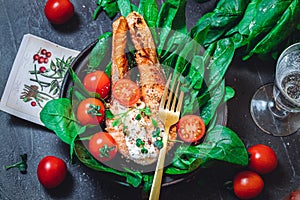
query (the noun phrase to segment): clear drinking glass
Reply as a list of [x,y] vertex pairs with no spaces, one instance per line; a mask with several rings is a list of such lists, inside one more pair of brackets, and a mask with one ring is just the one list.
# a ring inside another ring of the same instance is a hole
[[274,83],[265,85],[258,89],[251,100],[250,113],[257,126],[266,133],[276,136],[286,136],[296,132],[300,127],[300,42],[292,45],[283,51],[278,60],[276,66],[275,79]]

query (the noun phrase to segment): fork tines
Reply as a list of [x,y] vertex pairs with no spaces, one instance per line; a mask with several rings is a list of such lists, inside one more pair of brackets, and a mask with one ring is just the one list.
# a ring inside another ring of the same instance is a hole
[[[180,89],[180,82],[178,73],[172,80],[172,73],[171,73],[167,81],[163,95],[162,99],[160,103],[160,108],[165,109],[176,112],[180,112],[184,95],[184,94]],[[175,86],[176,84],[176,88],[175,90]],[[171,89],[170,87],[171,84]],[[171,109],[170,107],[171,105]]]

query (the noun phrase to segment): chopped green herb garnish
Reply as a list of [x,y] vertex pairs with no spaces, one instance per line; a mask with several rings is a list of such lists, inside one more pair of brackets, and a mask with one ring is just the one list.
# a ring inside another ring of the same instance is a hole
[[113,113],[109,110],[107,108],[105,111],[105,115],[107,119],[113,119],[114,117]]
[[163,143],[162,140],[158,140],[154,142],[154,146],[158,148],[159,149],[161,149],[163,147]]
[[161,133],[160,128],[157,127],[152,133],[152,137],[154,137],[155,138],[160,136],[160,131]]
[[157,121],[153,118],[151,118],[152,123],[155,128],[159,127],[158,126],[158,125]]
[[139,114],[134,118],[137,120],[141,120],[142,117],[141,114]]
[[143,112],[146,116],[150,116],[151,115],[151,111],[149,107],[146,107],[143,111]]
[[141,153],[145,154],[149,152],[148,151],[147,149],[143,147],[141,150]]
[[113,127],[118,126],[119,126],[121,122],[121,118],[119,118],[115,119],[112,123]]
[[142,139],[138,138],[136,141],[136,146],[139,147],[146,145],[145,144],[145,143]]

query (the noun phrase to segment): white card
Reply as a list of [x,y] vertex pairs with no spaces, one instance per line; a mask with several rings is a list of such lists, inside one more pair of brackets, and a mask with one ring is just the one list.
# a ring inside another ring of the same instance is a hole
[[[70,63],[79,53],[79,51],[66,48],[58,45],[54,43],[30,34],[26,34],[23,38],[11,70],[0,104],[0,109],[8,113],[26,120],[42,125],[39,115],[42,108],[49,100],[58,98],[59,92],[64,75],[67,70],[66,67],[66,63]],[[40,58],[38,60],[34,60],[34,55],[37,54],[36,58]]]

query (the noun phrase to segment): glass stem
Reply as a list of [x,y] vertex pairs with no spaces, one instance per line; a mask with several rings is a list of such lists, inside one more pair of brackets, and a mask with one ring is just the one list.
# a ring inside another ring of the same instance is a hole
[[271,101],[273,102],[269,102],[268,105],[269,110],[270,110],[275,117],[279,119],[283,119],[287,117],[289,114],[289,112],[284,109],[280,108],[276,103],[275,101]]

